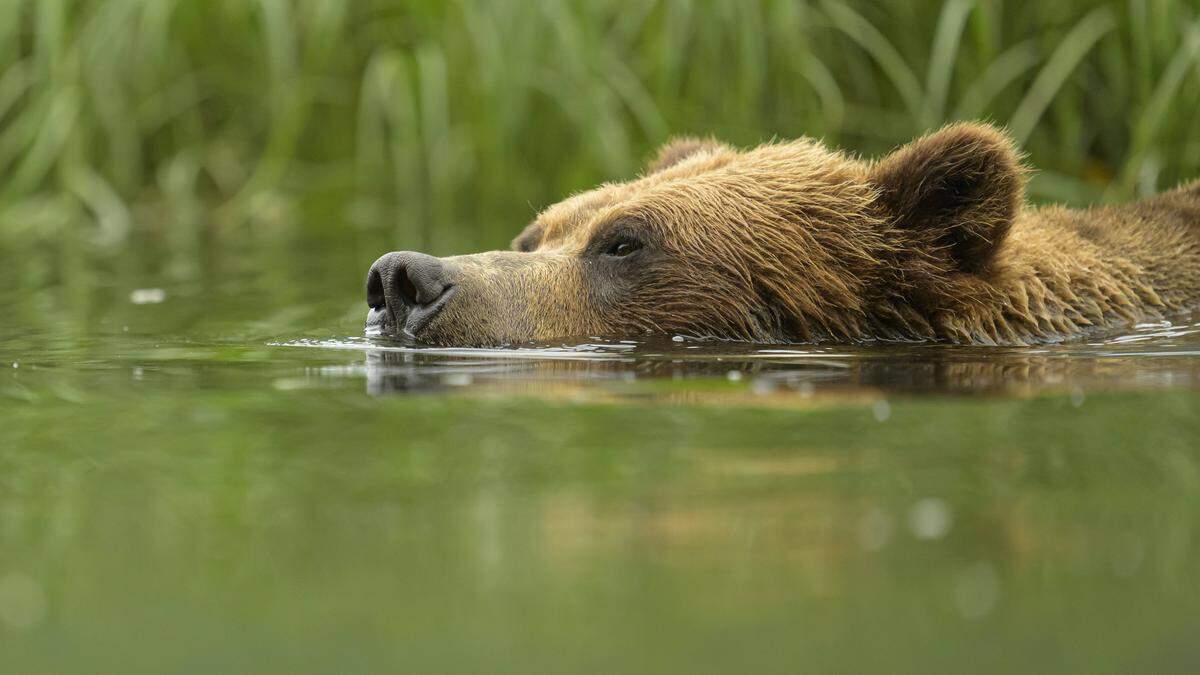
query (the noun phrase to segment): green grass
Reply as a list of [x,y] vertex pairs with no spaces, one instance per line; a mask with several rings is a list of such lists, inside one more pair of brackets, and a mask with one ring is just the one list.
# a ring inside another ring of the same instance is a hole
[[871,155],[953,119],[982,117],[1009,126],[1040,170],[1030,186],[1034,199],[1085,203],[1131,199],[1200,175],[1200,14],[1195,3],[1166,1],[889,3],[776,0],[415,1],[259,0],[0,0],[0,243],[57,242],[71,235],[90,245],[117,247],[146,223],[185,241],[210,228],[263,227],[286,231],[302,220],[393,231],[398,244],[440,252],[503,244],[535,210],[571,191],[632,174],[655,145],[675,133],[714,134],[740,144],[807,134]]

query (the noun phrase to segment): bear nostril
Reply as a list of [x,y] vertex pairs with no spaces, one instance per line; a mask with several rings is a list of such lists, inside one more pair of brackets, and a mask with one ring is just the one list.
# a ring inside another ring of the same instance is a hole
[[377,268],[372,266],[368,274],[366,291],[367,295],[367,304],[372,309],[383,309],[386,305],[386,298],[384,292],[382,276]]
[[415,285],[410,275],[409,269],[404,269],[399,276],[398,285],[399,292],[406,304],[415,306],[424,304],[422,295]]

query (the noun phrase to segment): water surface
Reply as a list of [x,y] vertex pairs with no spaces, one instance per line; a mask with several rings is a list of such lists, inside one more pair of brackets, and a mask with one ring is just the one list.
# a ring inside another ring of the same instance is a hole
[[587,337],[503,350],[432,349],[361,337],[360,273],[382,245],[267,240],[222,250],[183,270],[149,244],[124,257],[84,261],[78,274],[51,260],[47,274],[5,279],[0,346],[0,647],[7,672],[933,672],[1195,672],[1200,658],[1200,317],[1181,317],[1085,343],[1020,349],[935,346],[764,346],[670,340],[613,341]]

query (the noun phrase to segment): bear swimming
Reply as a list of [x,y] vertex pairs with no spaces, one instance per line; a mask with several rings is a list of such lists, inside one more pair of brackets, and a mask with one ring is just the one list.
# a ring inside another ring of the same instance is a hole
[[1130,205],[1081,210],[1027,206],[1023,195],[1024,171],[1012,141],[1000,131],[982,124],[959,123],[920,138],[876,162],[861,161],[804,139],[741,151],[712,140],[682,139],[666,144],[641,177],[580,193],[546,209],[513,241],[513,251],[438,258],[412,252],[389,252],[371,266],[367,279],[368,331],[441,345],[488,346],[575,336],[633,337],[660,333],[757,342],[927,341],[964,344],[1019,345],[1062,341],[1188,311],[1200,305],[1200,182]]

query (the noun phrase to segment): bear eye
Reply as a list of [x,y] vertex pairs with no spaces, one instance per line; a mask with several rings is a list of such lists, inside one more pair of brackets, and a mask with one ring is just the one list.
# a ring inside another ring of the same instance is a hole
[[629,255],[640,249],[642,246],[640,242],[625,239],[627,240],[619,240],[611,244],[605,252],[605,255],[616,257],[624,257]]

